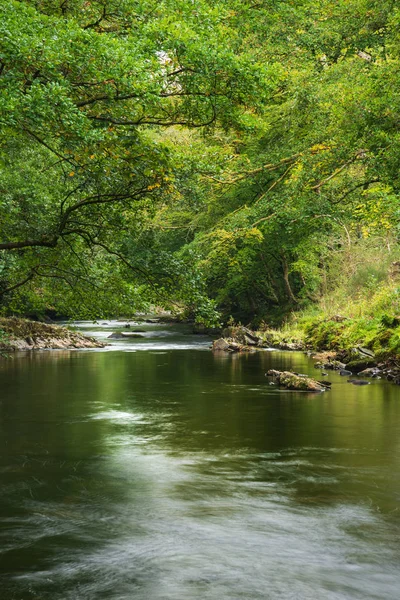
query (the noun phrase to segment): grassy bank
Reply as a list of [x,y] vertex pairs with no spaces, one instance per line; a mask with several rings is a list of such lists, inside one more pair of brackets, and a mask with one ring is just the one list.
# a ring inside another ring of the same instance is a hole
[[333,264],[328,274],[330,284],[313,304],[292,313],[280,329],[264,328],[263,336],[275,343],[303,343],[305,347],[317,350],[348,351],[357,346],[361,346],[372,351],[379,357],[385,358],[389,356],[400,358],[400,264],[397,250],[389,253],[388,249],[364,245],[350,250]]

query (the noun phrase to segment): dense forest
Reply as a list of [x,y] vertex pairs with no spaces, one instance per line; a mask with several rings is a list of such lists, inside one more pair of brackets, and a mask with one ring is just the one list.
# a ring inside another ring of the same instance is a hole
[[0,9],[0,309],[3,314],[44,314],[46,310],[67,316],[88,317],[132,313],[152,305],[182,310],[208,325],[230,317],[243,322],[277,322],[293,312],[333,310],[363,315],[373,310],[389,321],[400,309],[396,279],[399,250],[400,130],[400,10],[394,0],[267,0],[260,2],[237,0],[3,0]]

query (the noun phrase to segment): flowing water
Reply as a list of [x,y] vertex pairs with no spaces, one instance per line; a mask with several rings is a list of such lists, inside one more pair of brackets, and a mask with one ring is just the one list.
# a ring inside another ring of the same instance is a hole
[[[185,328],[146,324],[144,338],[118,341],[103,351],[55,351],[20,354],[0,364],[0,600],[237,600],[398,600],[400,593],[400,388],[383,381],[373,381],[370,386],[355,387],[337,374],[329,374],[333,390],[320,394],[278,391],[263,375],[268,368],[287,369],[318,375],[311,361],[301,353],[267,352],[239,355],[212,355],[207,338],[191,336]],[[116,328],[115,322],[105,326],[79,324],[103,338]]]

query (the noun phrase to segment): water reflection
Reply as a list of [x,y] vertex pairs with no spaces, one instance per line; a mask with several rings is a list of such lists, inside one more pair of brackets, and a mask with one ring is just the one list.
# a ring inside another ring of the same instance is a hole
[[395,600],[399,590],[400,406],[397,387],[379,381],[360,390],[332,373],[333,391],[318,395],[280,392],[269,385],[264,374],[270,367],[315,373],[303,354],[261,353],[237,356],[178,350],[165,352],[61,352],[33,354],[0,363],[0,434],[1,510],[0,551],[3,600],[36,598],[57,600],[82,599],[250,599],[280,598],[344,600],[361,599]]

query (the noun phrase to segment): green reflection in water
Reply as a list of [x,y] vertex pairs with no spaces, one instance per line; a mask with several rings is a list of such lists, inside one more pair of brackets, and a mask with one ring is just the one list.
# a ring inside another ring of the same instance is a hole
[[302,354],[264,352],[247,355],[214,355],[208,352],[174,350],[165,352],[50,352],[17,357],[0,365],[1,572],[3,577],[4,600],[26,598],[150,598],[265,598],[267,588],[271,598],[391,599],[400,584],[398,547],[400,482],[400,389],[380,381],[361,388],[348,384],[345,378],[330,373],[333,391],[318,395],[278,391],[263,375],[270,367],[319,374]]

